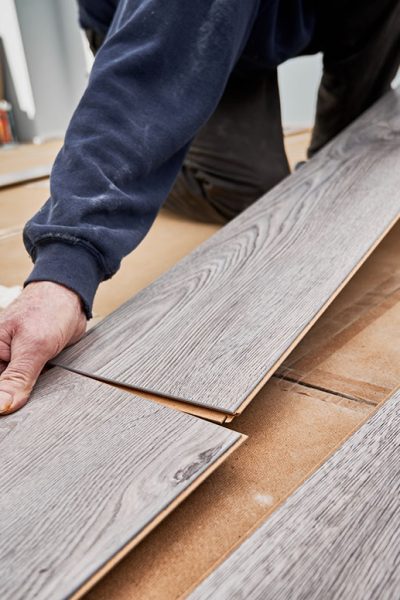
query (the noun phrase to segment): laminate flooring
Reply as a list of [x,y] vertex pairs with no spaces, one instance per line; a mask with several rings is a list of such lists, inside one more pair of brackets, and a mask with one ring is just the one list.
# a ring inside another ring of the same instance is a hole
[[238,446],[245,436],[219,426],[167,408],[93,380],[56,368],[42,376],[27,406],[22,411],[0,419],[0,451],[2,459],[0,474],[0,594],[1,600],[54,600],[79,597],[143,537]]
[[398,219],[400,214],[400,92],[390,92],[327,146],[314,158],[204,243],[155,282],[135,296],[89,332],[79,343],[68,349],[54,361],[58,365],[102,379],[232,414],[239,414],[317,319]]
[[14,171],[4,174],[0,174],[0,189],[25,183],[30,181],[34,181],[39,179],[48,178],[50,174],[52,168],[52,164],[46,164],[46,165],[34,167],[18,171]]
[[189,596],[190,600],[219,599],[217,600],[263,599],[352,600],[393,599],[399,597],[400,581],[400,392],[397,392],[326,462],[251,536]]

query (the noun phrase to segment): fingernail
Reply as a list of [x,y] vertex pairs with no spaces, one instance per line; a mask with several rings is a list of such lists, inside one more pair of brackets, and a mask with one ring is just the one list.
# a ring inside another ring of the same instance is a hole
[[1,391],[0,392],[0,414],[8,411],[10,408],[12,404],[13,399],[12,395],[7,392]]

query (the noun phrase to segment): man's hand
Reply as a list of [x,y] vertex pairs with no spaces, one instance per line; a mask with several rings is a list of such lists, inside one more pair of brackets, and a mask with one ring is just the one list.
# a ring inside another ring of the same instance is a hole
[[16,411],[26,403],[37,379],[46,362],[58,354],[62,349],[78,340],[85,333],[86,319],[79,297],[73,292],[58,284],[50,282],[39,282],[29,284],[12,304],[0,314],[0,415]]

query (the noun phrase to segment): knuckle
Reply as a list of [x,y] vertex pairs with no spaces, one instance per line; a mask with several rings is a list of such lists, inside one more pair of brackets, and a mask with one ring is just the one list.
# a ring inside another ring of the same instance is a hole
[[26,386],[30,378],[30,374],[28,370],[24,370],[22,366],[16,367],[9,366],[2,376],[1,379],[2,382],[6,382],[13,383],[19,385]]

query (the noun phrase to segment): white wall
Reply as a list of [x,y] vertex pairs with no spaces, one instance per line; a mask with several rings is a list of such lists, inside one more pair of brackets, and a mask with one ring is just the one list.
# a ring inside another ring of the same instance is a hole
[[288,61],[279,67],[278,72],[281,97],[282,115],[283,123],[285,127],[311,127],[313,123],[314,119],[316,100],[318,88],[322,72],[322,54],[317,55],[301,57]]
[[14,83],[16,99],[18,103],[19,108],[26,113],[29,118],[34,118],[35,112],[35,105],[31,86],[29,76],[24,49],[19,25],[14,0],[1,0],[0,37],[2,39],[4,52],[7,58],[8,66]]
[[13,105],[17,136],[21,141],[39,140],[63,135],[73,112],[82,94],[87,82],[87,65],[83,48],[82,36],[78,24],[76,0],[1,0],[0,21],[0,36],[3,40],[6,63],[5,85],[7,98]]

